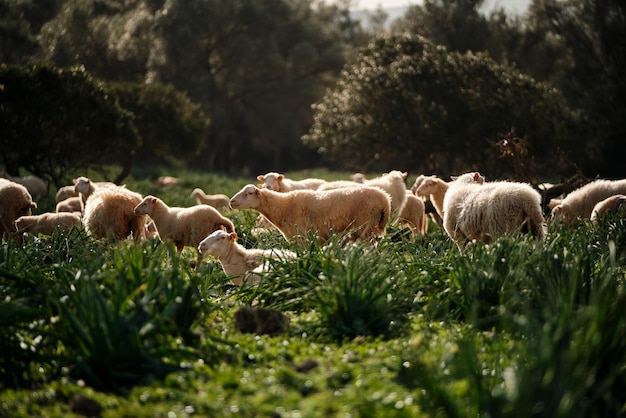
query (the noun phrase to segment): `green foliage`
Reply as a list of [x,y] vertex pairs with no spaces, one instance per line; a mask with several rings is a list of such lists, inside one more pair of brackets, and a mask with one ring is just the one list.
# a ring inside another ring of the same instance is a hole
[[93,79],[83,67],[78,67],[63,69],[37,65],[28,67],[10,66],[0,66],[0,73],[0,128],[1,136],[0,161],[6,166],[8,173],[16,175],[21,167],[34,174],[48,179],[58,186],[69,170],[84,169],[109,163],[128,160],[139,144],[139,139],[129,113],[123,110],[111,96],[102,84]]
[[420,37],[399,36],[376,40],[360,52],[358,60],[345,68],[335,89],[328,92],[322,102],[315,105],[316,112],[313,125],[304,139],[305,143],[317,149],[331,160],[347,162],[356,168],[364,164],[375,167],[379,165],[411,166],[418,172],[457,173],[488,165],[495,177],[510,174],[510,165],[496,162],[497,156],[493,146],[500,135],[514,128],[519,135],[528,141],[528,154],[533,155],[538,170],[548,175],[561,167],[554,160],[552,150],[568,146],[572,137],[575,118],[556,91],[514,70],[497,64],[486,56],[451,52]]
[[178,91],[171,86],[167,86],[156,84],[121,84],[117,83],[110,85],[111,90],[116,96],[121,106],[135,115],[133,121],[142,139],[142,144],[135,154],[134,163],[145,166],[158,161],[162,164],[188,160],[196,156],[207,135],[208,121],[198,104],[192,103],[185,93]]

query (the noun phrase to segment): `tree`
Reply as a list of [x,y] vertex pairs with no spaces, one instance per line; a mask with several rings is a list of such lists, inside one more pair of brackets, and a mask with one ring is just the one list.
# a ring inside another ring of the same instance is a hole
[[123,108],[133,113],[133,121],[142,139],[142,145],[137,150],[134,161],[139,164],[171,163],[196,157],[200,147],[206,136],[209,123],[200,106],[189,99],[186,93],[176,90],[172,85],[128,83],[115,83],[108,86]]
[[101,83],[92,78],[83,67],[60,69],[48,66],[34,66],[24,67],[2,65],[0,69],[0,163],[5,164],[8,174],[19,175],[19,170],[23,168],[36,175],[51,180],[57,187],[66,183],[66,173],[70,170],[96,168],[103,164],[120,164],[127,169],[132,160],[133,153],[141,143],[129,113],[123,110]]
[[[451,52],[420,37],[379,38],[362,51],[357,61],[344,69],[335,89],[329,91],[321,102],[315,105],[314,123],[303,141],[333,161],[339,161],[356,169],[401,167],[413,171],[455,174],[468,170],[488,167],[491,177],[513,174],[507,162],[497,162],[496,144],[500,136],[514,128],[519,136],[527,141],[527,149],[537,165],[545,174],[557,172],[561,166],[555,156],[559,150],[568,150],[575,141],[576,116],[568,110],[557,91],[507,67],[498,65],[486,56]],[[575,159],[582,156],[577,154],[569,157]]]

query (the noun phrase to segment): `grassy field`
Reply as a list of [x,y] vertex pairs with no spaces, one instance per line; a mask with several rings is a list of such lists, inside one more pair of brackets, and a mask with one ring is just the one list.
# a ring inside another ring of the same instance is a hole
[[[412,236],[407,228],[393,224],[377,247],[362,243],[341,247],[337,236],[324,246],[314,243],[304,246],[288,243],[274,232],[253,235],[255,211],[232,211],[225,214],[235,223],[240,243],[248,247],[291,249],[299,255],[296,261],[275,261],[258,285],[242,289],[232,286],[215,259],[206,260],[196,271],[189,264],[196,256],[190,247],[178,258],[173,247],[155,241],[114,244],[90,240],[82,230],[40,238],[29,237],[23,246],[3,242],[0,253],[0,417],[57,417],[80,416],[131,417],[439,417],[618,417],[626,413],[626,292],[624,288],[626,252],[626,218],[613,216],[595,225],[584,223],[572,230],[550,223],[546,240],[540,245],[527,238],[500,238],[489,246],[478,244],[460,253],[448,237],[432,223],[426,236]],[[145,170],[129,178],[126,186],[145,195],[155,194],[174,207],[194,204],[188,195],[194,187],[231,196],[255,176],[235,178],[181,171],[172,173]],[[152,179],[160,173],[181,176],[181,184],[162,190],[153,185]],[[347,178],[348,173],[314,172],[292,173],[292,177],[318,176],[330,179]],[[53,209],[53,196],[39,201],[39,211]],[[242,323],[252,329],[271,333],[241,333]],[[289,328],[283,329],[277,315],[287,316]]]

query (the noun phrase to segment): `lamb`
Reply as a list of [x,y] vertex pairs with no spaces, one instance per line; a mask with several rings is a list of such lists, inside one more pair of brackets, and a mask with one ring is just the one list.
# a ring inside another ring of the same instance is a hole
[[462,175],[450,183],[444,198],[443,210],[444,218],[444,229],[457,245],[462,250],[468,241],[479,240],[489,243],[494,236],[520,232],[528,228],[532,236],[539,240],[543,239],[545,235],[545,228],[541,205],[541,195],[528,184],[522,183],[502,181],[481,183],[481,175],[475,172]]
[[436,210],[438,215],[443,219],[443,204],[444,198],[449,186],[447,182],[433,175],[434,176],[419,176],[415,182],[411,189],[414,194],[420,197],[429,198]]
[[561,202],[551,210],[551,220],[560,220],[566,225],[571,226],[579,219],[590,219],[594,206],[601,201],[611,196],[619,194],[626,194],[626,179],[618,180],[607,180],[601,179],[589,183],[573,191],[564,197]]
[[406,201],[399,214],[398,219],[407,224],[414,234],[425,234],[427,229],[428,224],[425,209],[424,201],[419,198],[409,191],[407,191]]
[[84,212],[84,198],[80,196],[74,197],[69,197],[62,201],[56,204],[56,213],[62,212],[66,212],[70,213],[75,212]]
[[592,211],[590,219],[592,222],[596,222],[603,216],[607,213],[616,213],[623,208],[626,208],[626,195],[621,194],[617,194],[609,197],[597,203],[594,207]]
[[264,183],[265,187],[271,190],[281,192],[287,192],[289,191],[306,189],[311,190],[316,190],[327,181],[326,180],[315,178],[309,178],[301,180],[292,180],[277,172],[269,172],[264,175],[258,175],[257,180]]
[[230,277],[235,285],[240,286],[246,282],[258,281],[260,277],[257,273],[264,269],[264,261],[269,258],[282,259],[293,259],[297,255],[291,251],[286,250],[266,249],[247,249],[242,245],[237,242],[238,235],[234,232],[228,232],[221,230],[216,230],[198,244],[198,252],[202,254],[208,254],[218,258],[226,275]]
[[235,227],[231,220],[221,215],[218,210],[208,205],[198,205],[186,208],[180,207],[169,207],[159,198],[149,195],[144,198],[134,209],[134,213],[138,215],[142,214],[147,215],[153,220],[161,240],[173,242],[179,255],[185,246],[193,246],[197,252],[196,268],[200,265],[203,259],[203,254],[198,251],[198,246],[201,241],[213,232],[222,228],[229,232],[234,232]]
[[83,222],[86,232],[95,239],[123,240],[131,236],[136,241],[145,239],[146,227],[146,216],[135,214],[133,209],[143,200],[141,195],[124,187],[103,187],[95,191],[86,202],[84,211]]
[[44,180],[34,175],[30,175],[22,177],[16,176],[12,176],[5,172],[1,172],[0,177],[1,177],[19,184],[23,185],[28,191],[31,196],[39,197],[43,197],[47,195],[48,191],[48,187]]
[[200,188],[195,188],[191,193],[190,197],[195,199],[198,205],[202,204],[209,205],[219,210],[228,209],[229,207],[230,198],[223,194],[207,194]]
[[74,188],[75,187],[72,183],[72,185],[68,185],[60,187],[57,192],[55,196],[55,200],[57,204],[58,203],[70,197],[78,197],[78,192],[76,192]]
[[341,181],[329,182],[319,187],[317,191],[325,191],[348,187],[359,187],[364,186],[377,187],[388,193],[391,198],[391,212],[398,214],[406,201],[407,191],[405,180],[408,174],[397,170],[393,170],[373,179],[365,180],[362,184],[354,181]]
[[17,232],[15,222],[20,216],[32,215],[32,209],[36,208],[37,204],[33,202],[32,197],[25,186],[6,179],[0,179],[0,243],[5,236],[8,237]]
[[48,235],[52,235],[56,229],[67,231],[73,227],[77,227],[81,225],[81,214],[76,212],[63,212],[59,213],[55,212],[48,212],[37,215],[30,215],[22,216],[15,221],[18,233],[28,233],[36,236],[39,234]]
[[332,231],[339,233],[350,231],[347,239],[354,240],[367,238],[373,241],[379,236],[384,234],[390,215],[390,196],[378,188],[364,186],[326,191],[298,190],[283,193],[249,184],[242,188],[229,202],[232,209],[255,209],[273,223],[287,240],[305,241],[307,231],[313,230],[321,241],[329,240]]

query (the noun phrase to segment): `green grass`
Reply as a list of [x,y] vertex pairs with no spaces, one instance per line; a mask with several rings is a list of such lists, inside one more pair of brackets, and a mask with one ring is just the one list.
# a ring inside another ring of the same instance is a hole
[[[476,417],[600,417],[623,416],[626,402],[626,293],[624,288],[626,251],[626,220],[615,215],[594,226],[587,222],[572,230],[550,224],[545,242],[539,245],[526,238],[499,238],[491,245],[474,244],[461,254],[444,233],[433,226],[425,237],[413,237],[404,227],[392,226],[376,247],[361,243],[341,247],[341,236],[334,236],[327,245],[287,243],[277,233],[254,235],[254,211],[229,211],[243,246],[290,249],[299,255],[296,261],[275,260],[257,285],[242,289],[232,286],[215,259],[206,260],[196,271],[189,266],[196,254],[188,247],[179,259],[171,246],[156,241],[112,244],[92,241],[80,230],[48,237],[28,238],[23,246],[4,242],[0,254],[0,417],[79,416],[80,408],[72,412],[73,398],[79,393],[96,400],[102,408],[102,416],[239,416]],[[195,186],[211,193],[233,194],[250,179],[176,171],[182,183],[162,191],[152,186],[152,178],[168,173],[152,169],[133,174],[126,186],[143,194],[154,194],[175,205],[192,205],[189,194]],[[240,334],[235,327],[234,312],[243,305],[273,308],[285,314],[290,322],[288,333],[279,336]],[[292,177],[348,178],[349,173],[301,172]],[[39,211],[51,209],[43,200]]]

